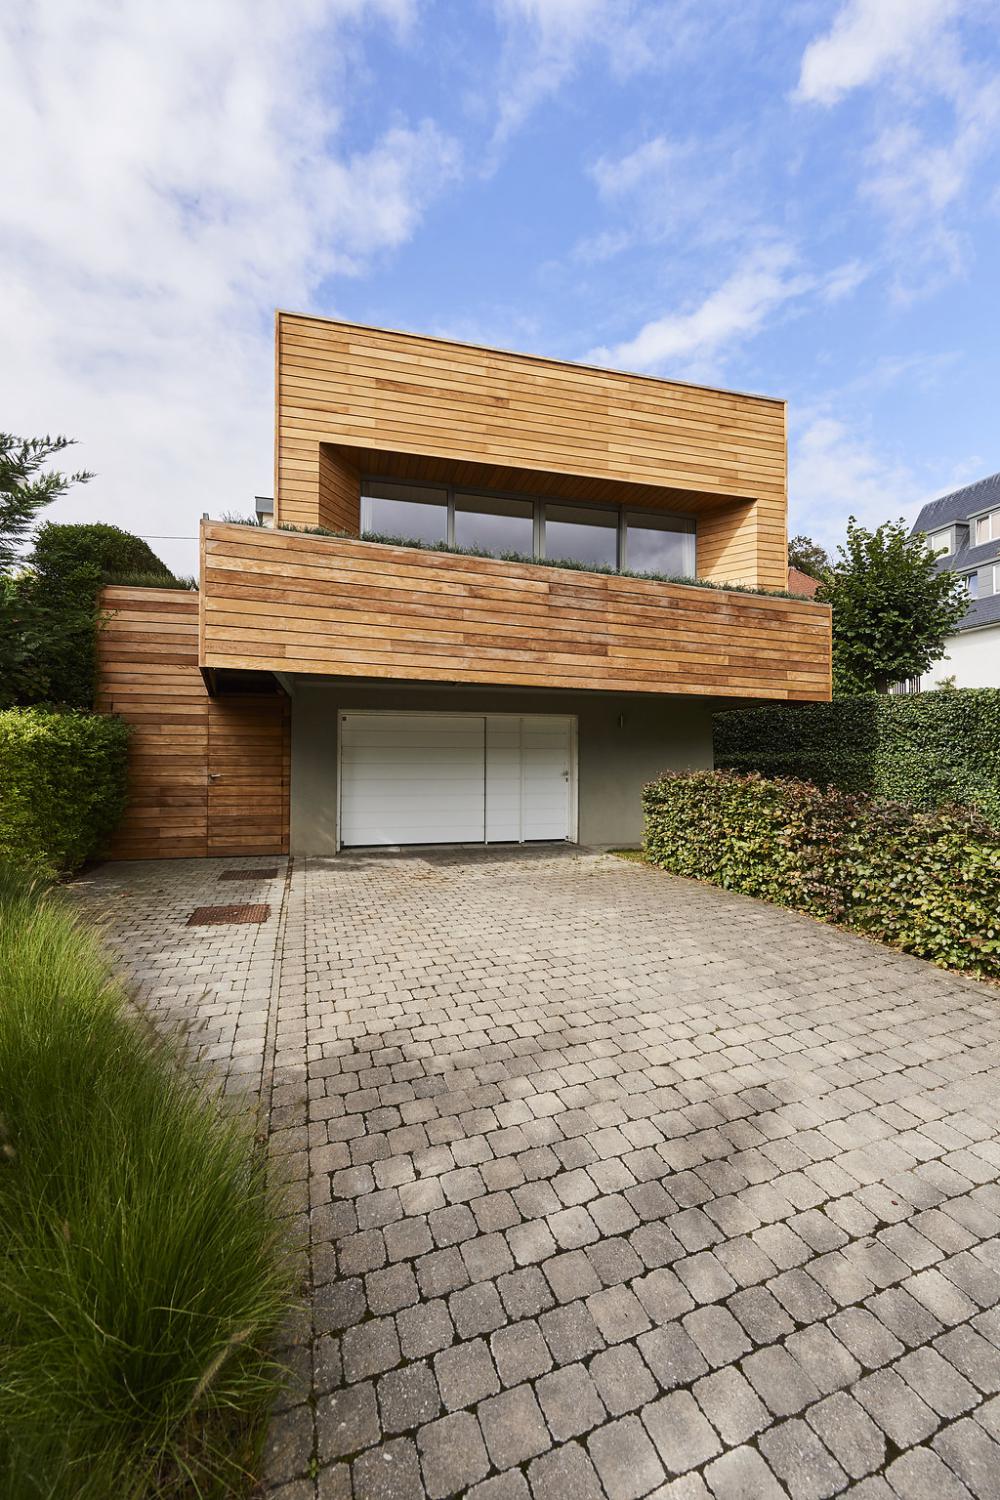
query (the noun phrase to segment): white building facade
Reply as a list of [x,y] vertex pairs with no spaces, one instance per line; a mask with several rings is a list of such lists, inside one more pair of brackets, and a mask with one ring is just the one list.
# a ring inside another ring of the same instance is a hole
[[919,682],[921,690],[933,689],[946,680],[961,688],[1000,687],[1000,472],[936,500],[923,507],[912,530],[925,533],[939,555],[939,566],[962,577],[969,596],[969,609],[956,633],[946,640],[946,653]]

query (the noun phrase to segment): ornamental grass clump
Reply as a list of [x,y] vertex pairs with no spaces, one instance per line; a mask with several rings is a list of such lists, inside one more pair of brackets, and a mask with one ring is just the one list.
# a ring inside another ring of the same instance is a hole
[[219,1090],[187,1068],[180,1042],[159,1039],[129,1004],[101,949],[61,892],[44,890],[0,866],[0,1400],[0,1495],[26,1500],[65,1496],[78,1500],[147,1500],[244,1493],[280,1372],[269,1350],[294,1298],[294,1266],[287,1247],[281,1195],[270,1179],[251,1114],[227,1109]]

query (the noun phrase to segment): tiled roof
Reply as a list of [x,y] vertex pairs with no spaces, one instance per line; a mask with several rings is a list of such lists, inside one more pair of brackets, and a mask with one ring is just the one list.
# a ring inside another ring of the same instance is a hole
[[803,595],[810,598],[814,597],[819,585],[818,580],[794,566],[788,566],[788,592]]
[[[930,502],[921,509],[912,531],[933,532],[955,524],[969,526],[970,518],[984,511],[995,508],[1000,509],[1000,473],[996,473],[975,483]],[[940,570],[963,573],[974,571],[993,562],[1000,562],[1000,541],[993,541],[979,546],[971,545],[974,534],[971,528],[967,534],[960,533],[959,550],[941,558],[938,564]],[[991,594],[971,602],[960,627],[962,631],[1000,623],[1000,594]]]

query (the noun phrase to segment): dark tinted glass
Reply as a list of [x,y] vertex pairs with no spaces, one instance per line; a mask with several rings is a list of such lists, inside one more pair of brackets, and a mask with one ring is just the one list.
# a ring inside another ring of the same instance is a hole
[[429,543],[444,542],[447,538],[447,492],[435,488],[370,481],[362,503],[362,523],[364,531]]
[[480,549],[491,553],[514,552],[533,556],[533,506],[531,501],[498,497],[490,497],[457,493],[455,497],[455,541],[458,546]]
[[581,507],[550,505],[545,507],[545,525],[544,554],[546,558],[556,560],[570,560],[615,568],[617,564],[617,513]]

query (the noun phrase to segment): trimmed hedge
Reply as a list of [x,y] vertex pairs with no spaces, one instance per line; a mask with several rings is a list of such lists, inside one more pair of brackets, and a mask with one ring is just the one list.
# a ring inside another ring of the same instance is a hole
[[828,703],[772,706],[724,713],[715,717],[715,761],[719,768],[806,780],[817,784],[929,809],[951,803],[975,808],[1000,827],[1000,689],[951,689],[906,696],[875,696],[835,700]]
[[717,771],[685,773],[670,771],[644,789],[644,851],[650,863],[678,875],[700,879],[840,924],[943,966],[990,978],[1000,978],[1000,832],[973,810],[954,807],[925,811],[789,779]]
[[0,711],[0,857],[46,875],[69,873],[102,850],[121,816],[125,801],[128,727],[123,720],[110,716],[35,707]]

